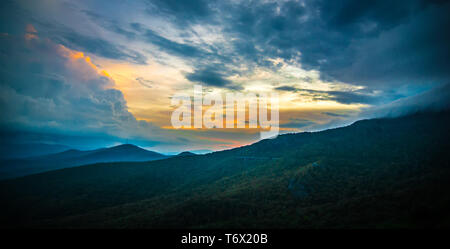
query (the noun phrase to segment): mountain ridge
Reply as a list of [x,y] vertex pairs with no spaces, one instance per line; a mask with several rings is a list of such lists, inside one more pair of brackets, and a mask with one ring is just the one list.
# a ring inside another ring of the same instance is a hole
[[[395,118],[366,120],[349,126],[319,132],[282,135],[275,139],[261,141],[252,145],[203,155],[171,158],[149,162],[93,164],[58,170],[0,182],[0,200],[8,205],[1,208],[0,225],[8,227],[46,227],[113,228],[117,227],[146,228],[332,228],[424,227],[450,226],[450,217],[447,211],[450,206],[450,157],[447,153],[450,149],[450,113],[431,113]],[[32,205],[28,204],[32,199],[40,199]]]
[[96,163],[106,162],[139,161],[148,161],[168,158],[168,156],[155,152],[146,150],[137,146],[129,144],[123,144],[115,146],[84,151],[83,150],[71,149],[53,154],[43,155],[18,159],[6,160],[2,162],[3,166],[0,169],[0,176],[5,179],[5,178],[18,177],[57,169]]

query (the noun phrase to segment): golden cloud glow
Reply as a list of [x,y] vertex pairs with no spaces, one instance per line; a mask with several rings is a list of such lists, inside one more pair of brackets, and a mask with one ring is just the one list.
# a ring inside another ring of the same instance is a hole
[[[259,137],[259,133],[266,129],[256,128],[235,129],[223,128],[210,129],[202,128],[191,128],[173,129],[170,122],[171,114],[175,107],[170,105],[170,98],[176,93],[182,92],[192,96],[194,83],[187,81],[184,74],[194,69],[181,64],[177,66],[160,64],[151,60],[149,65],[138,65],[126,62],[119,62],[98,57],[94,57],[95,63],[91,57],[80,51],[70,49],[62,45],[57,45],[58,52],[67,60],[67,67],[76,68],[79,76],[87,80],[94,75],[100,75],[110,79],[114,84],[110,86],[122,92],[127,102],[128,110],[139,120],[146,120],[168,132],[196,141],[199,149],[206,148],[218,150],[242,146],[256,141]],[[296,89],[302,89],[316,91],[340,91],[360,89],[359,87],[336,82],[324,82],[320,80],[320,74],[316,71],[309,71],[302,69],[300,65],[294,65],[287,63],[280,59],[276,59],[272,62],[283,66],[276,71],[265,68],[257,68],[249,75],[233,75],[227,79],[238,85],[243,86],[242,93],[273,93],[278,86],[290,86]],[[331,117],[322,113],[337,112],[355,114],[365,105],[359,104],[344,104],[325,99],[318,99],[300,92],[292,91],[277,91],[279,96],[280,126],[280,133],[304,131],[311,124],[323,124],[329,121]],[[220,94],[224,95],[231,90],[209,86],[204,86],[204,92]],[[26,40],[37,39],[37,31],[30,25],[25,36]],[[306,124],[296,127],[297,120],[305,120]],[[248,105],[245,110],[248,119]],[[224,126],[228,119],[223,118]],[[231,123],[236,124],[236,119]],[[85,73],[89,71],[95,74]],[[207,110],[205,105],[203,112]]]

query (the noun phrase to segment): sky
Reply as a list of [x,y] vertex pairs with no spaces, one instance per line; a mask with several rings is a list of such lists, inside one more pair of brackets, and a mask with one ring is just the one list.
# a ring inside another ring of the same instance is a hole
[[21,134],[20,142],[60,143],[83,149],[132,143],[148,149],[168,154],[188,150],[201,152],[227,149],[253,143],[259,139],[259,129],[173,129],[169,120],[175,107],[171,103],[171,97],[178,93],[192,94],[194,85],[202,85],[204,91],[221,94],[232,93],[277,93],[279,97],[281,133],[315,131],[350,124],[357,119],[399,115],[428,108],[440,109],[449,107],[450,51],[450,3],[446,1],[407,0],[403,1],[360,1],[354,0],[332,1],[315,0],[249,1],[164,0],[110,1],[22,0],[11,1],[5,0],[0,2],[0,113],[0,128],[3,134]]

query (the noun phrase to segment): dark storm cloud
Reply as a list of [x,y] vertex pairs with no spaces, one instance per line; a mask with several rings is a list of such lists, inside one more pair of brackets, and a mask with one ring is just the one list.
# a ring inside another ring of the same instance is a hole
[[146,64],[147,58],[143,54],[109,42],[103,39],[84,35],[74,32],[62,31],[54,35],[54,40],[57,41],[70,48],[79,50],[90,53],[107,58],[111,59],[124,60],[132,62],[138,64]]
[[[0,32],[4,32],[10,34],[23,34],[25,27],[29,24],[35,25],[39,33],[72,49],[76,49],[85,52],[90,53],[110,59],[123,60],[138,64],[146,64],[147,58],[141,53],[125,47],[107,39],[98,36],[81,33],[66,25],[58,22],[52,19],[46,19],[48,16],[43,17],[29,11],[22,6],[19,2],[9,1],[2,1],[0,8],[1,13],[0,18]],[[95,20],[100,26],[118,33],[121,32],[125,35],[132,36],[132,32],[122,29],[120,24],[109,19],[99,15],[92,11],[84,10],[82,13],[93,20]]]
[[225,79],[223,75],[217,72],[213,69],[207,68],[208,69],[200,70],[196,70],[196,71],[192,73],[188,73],[186,76],[187,79],[194,82],[199,82],[207,84],[207,85],[221,87],[225,86],[231,83],[229,80]]
[[322,114],[323,114],[334,117],[349,117],[349,115],[345,114],[334,113],[330,112],[322,112]]
[[[413,80],[419,83],[428,79],[435,81],[449,79],[449,41],[450,18],[448,14],[450,10],[449,3],[416,1],[305,1],[304,7],[298,2],[270,3],[253,3],[234,8],[228,23],[229,32],[236,35],[235,46],[239,53],[257,62],[261,56],[281,57],[287,59],[293,59],[297,52],[301,53],[300,61],[305,68],[319,69],[326,79],[334,78],[345,82],[368,85],[398,85]],[[263,49],[263,53],[256,50],[257,46]]]
[[111,18],[103,16],[93,11],[89,10],[83,10],[82,12],[86,14],[90,19],[98,24],[104,28],[108,30],[122,35],[128,38],[129,39],[135,39],[137,34],[133,31],[134,27],[131,25],[129,26],[133,29],[128,31],[125,27],[124,29],[121,24],[115,20]]
[[156,32],[146,27],[140,23],[121,24],[114,20],[108,17],[102,16],[92,11],[86,10],[85,9],[84,13],[92,20],[99,25],[108,30],[114,32],[123,36],[131,40],[139,39],[155,45],[160,49],[166,53],[181,57],[190,58],[197,58],[206,56],[205,52],[202,48],[188,44],[182,43],[177,42],[166,38],[160,35]]
[[[159,143],[159,138],[149,139],[149,134],[158,134],[162,132],[159,128],[148,122],[137,120],[128,110],[126,101],[121,91],[109,87],[114,84],[111,78],[105,77],[93,66],[83,58],[74,59],[70,55],[70,51],[49,39],[36,36],[30,39],[26,39],[22,36],[8,35],[0,35],[0,111],[2,115],[0,119],[0,131],[33,131],[37,134],[49,133],[58,134],[69,140],[64,144],[71,144],[74,139],[70,137],[72,134],[103,137],[109,143],[123,141],[127,139],[144,144],[143,140],[153,144]],[[164,135],[164,140],[169,139]]]
[[384,94],[382,98],[361,93],[343,92],[328,92],[337,101],[343,103],[360,103],[377,104],[381,100],[390,101],[403,97],[400,93],[396,93],[397,87],[407,86],[421,88],[421,84],[435,85],[444,84],[450,81],[450,20],[450,1],[424,1],[420,0],[396,1],[364,1],[348,0],[346,1],[305,1],[304,5],[294,1],[275,3],[250,2],[223,8],[225,30],[233,37],[233,44],[236,54],[244,58],[248,64],[255,63],[264,67],[265,58],[281,57],[287,60],[298,60],[305,69],[314,69],[319,70],[324,80],[336,80],[365,86],[372,90],[381,90]]
[[147,0],[145,1],[148,5],[148,6],[146,11],[151,15],[158,14],[163,15],[169,18],[169,19],[182,26],[192,23],[203,22],[211,22],[213,17],[214,9],[213,5],[216,1],[206,0],[192,0],[188,1],[178,0]]
[[191,81],[194,82],[203,83],[209,86],[220,87],[225,87],[231,89],[239,90],[242,87],[233,84],[230,80],[227,80],[225,75],[221,72],[219,72],[217,68],[207,67],[208,68],[204,68],[196,70],[192,73],[190,73],[186,74],[186,78]]
[[366,104],[374,104],[381,101],[380,100],[380,99],[373,96],[366,95],[352,92],[336,91],[320,92],[314,91],[317,93],[325,93],[329,95],[328,97],[318,96],[315,98],[318,100],[322,99],[322,98],[326,100],[333,100],[340,103],[345,104],[355,104],[359,103]]
[[[194,68],[194,72],[186,75],[186,79],[219,87],[227,87],[231,85],[226,79],[228,75],[246,73],[232,67],[244,64],[249,72],[258,66],[277,70],[277,66],[272,64],[268,59],[280,57],[288,61],[293,60],[300,63],[305,70],[314,69],[319,71],[322,79],[329,81],[338,81],[365,86],[369,89],[390,92],[383,100],[393,100],[401,96],[395,92],[395,87],[420,85],[425,84],[433,85],[445,83],[450,80],[450,31],[450,3],[446,1],[429,1],[419,0],[397,1],[359,1],[355,0],[333,1],[312,0],[300,1],[244,1],[236,2],[196,1],[192,2],[180,1],[155,1],[148,1],[147,13],[151,15],[160,15],[166,20],[175,24],[182,30],[192,31],[192,25],[216,25],[221,27],[223,33],[228,39],[228,51],[216,44],[194,44],[188,39],[182,43],[173,41],[137,23],[127,24],[133,30],[143,35],[146,41],[157,46],[164,52],[187,59]],[[381,99],[362,93],[329,92],[328,96],[341,103],[378,103]],[[129,29],[116,27],[116,32],[128,37],[133,37]],[[224,65],[225,70],[212,70],[206,67],[211,63]],[[277,90],[295,90],[281,87]]]
[[450,9],[448,4],[444,6],[430,6],[413,17],[409,18],[408,22],[399,25],[380,34],[375,38],[361,42],[354,46],[355,55],[353,63],[350,66],[342,68],[329,66],[329,73],[345,81],[353,82],[358,81],[364,82],[368,84],[379,84],[382,82],[393,85],[435,82],[440,83],[448,81],[450,74],[448,70],[449,66],[450,50],[448,45],[450,41],[449,31],[450,23],[450,19],[447,13]]
[[[302,17],[306,16],[306,9],[298,3],[290,2],[281,3],[271,2],[262,3],[256,1],[252,2],[247,2],[241,5],[234,5],[228,8],[231,14],[226,19],[226,31],[236,38],[233,42],[238,54],[243,55],[254,62],[263,61],[262,57],[268,56],[270,57],[279,56],[288,58],[298,52],[290,50],[294,47],[295,37],[306,30],[301,30],[299,25]],[[262,53],[259,49],[263,49]]]
[[[172,40],[165,37],[156,32],[145,25],[137,22],[126,24],[121,24],[110,18],[103,16],[91,11],[85,10],[84,13],[92,20],[99,25],[111,31],[121,35],[131,40],[141,40],[156,46],[161,51],[168,54],[183,58],[195,68],[195,72],[186,74],[186,78],[193,82],[202,83],[211,86],[226,88],[237,90],[243,88],[224,78],[235,71],[229,68],[233,66],[233,60],[235,60],[231,54],[221,55],[222,49],[218,46],[213,46],[205,44],[192,44],[189,39],[181,42]],[[180,8],[169,2],[159,6],[165,8],[170,8],[172,11],[164,10],[164,14],[176,14],[187,11],[186,15],[199,15],[203,13],[203,9],[196,9],[195,2],[191,8]],[[210,65],[214,62],[220,62],[220,65]],[[77,43],[80,43],[84,39],[77,39]],[[188,35],[184,38],[190,38]],[[191,32],[196,33],[192,29]],[[186,24],[178,24],[181,25],[188,25]]]
[[[183,29],[189,30],[193,24],[208,24],[219,25],[230,40],[232,51],[225,51],[220,49],[204,51],[201,47],[191,46],[189,42],[181,44],[165,39],[152,32],[146,34],[148,41],[175,55],[190,57],[194,67],[200,72],[205,63],[199,63],[200,60],[213,60],[217,63],[229,64],[238,62],[246,64],[250,70],[256,66],[271,67],[267,59],[279,57],[300,62],[303,68],[319,70],[323,80],[335,80],[365,86],[373,90],[378,89],[389,91],[393,86],[429,84],[440,84],[450,79],[450,49],[448,45],[450,41],[450,3],[446,1],[428,1],[420,0],[390,1],[384,0],[370,1],[345,0],[341,1],[308,0],[304,1],[285,1],[275,2],[247,1],[233,2],[197,1],[193,2],[179,1],[149,1],[151,14],[160,14]],[[371,102],[368,98],[335,93],[336,98],[345,103],[356,101]],[[217,85],[228,85],[219,79],[213,81]],[[223,72],[223,76],[236,72],[228,70]]]
[[0,1],[0,33],[16,34],[23,31],[24,26],[25,27],[27,23],[25,19],[19,18],[21,19],[15,17],[20,16],[29,16],[32,14],[28,11],[18,7],[18,2],[11,0]]
[[294,92],[298,91],[298,89],[294,87],[290,86],[279,86],[281,87],[276,87],[275,90],[284,91],[290,91]]
[[146,30],[144,36],[147,41],[155,45],[156,45],[163,50],[171,54],[177,55],[183,57],[192,57],[190,58],[200,57],[204,55],[203,51],[196,47],[186,44],[179,43],[165,38],[159,35],[153,31],[151,30]]
[[[173,30],[178,36],[176,41],[157,28],[158,22],[152,23],[138,18],[128,19],[118,12],[128,5],[117,5],[114,1],[104,9],[88,7],[81,9],[86,16],[108,31],[117,33],[130,40],[137,40],[153,44],[161,51],[184,59],[186,63],[194,68],[194,72],[185,76],[194,79],[199,79],[217,86],[227,87],[231,85],[225,81],[228,76],[248,73],[257,67],[265,67],[275,71],[279,68],[268,59],[280,57],[289,62],[299,62],[303,69],[318,69],[323,80],[344,82],[365,86],[370,90],[393,91],[388,100],[396,95],[395,91],[403,86],[437,85],[450,81],[450,31],[450,1],[401,0],[397,1],[380,0],[376,1],[362,1],[352,0],[334,1],[316,0],[294,1],[180,1],[146,0],[139,10],[152,18],[159,17],[161,22],[173,24],[179,30]],[[75,48],[108,58],[125,60],[144,65],[146,59],[144,55],[112,41],[86,34],[82,34],[66,29],[56,29],[51,36],[53,40],[59,41],[71,48]],[[194,25],[201,26],[212,25],[218,28],[226,41],[211,44],[197,39]],[[351,97],[336,93],[340,101],[345,102],[359,100],[371,104],[371,100],[359,96]],[[205,69],[211,64],[220,64],[225,69],[215,70]],[[135,8],[129,11],[139,12]],[[247,72],[242,72],[242,68],[246,68]]]
[[[134,26],[143,32],[143,37],[145,41],[157,46],[160,50],[172,55],[184,58],[189,63],[195,68],[195,72],[191,74],[186,74],[189,78],[186,79],[193,81],[203,82],[212,86],[224,87],[227,88],[231,86],[230,82],[224,79],[224,77],[237,73],[236,70],[233,70],[234,62],[239,61],[238,55],[230,54],[222,55],[223,50],[219,47],[209,45],[205,44],[201,45],[194,45],[189,43],[189,41],[182,43],[170,40],[158,34],[152,30],[143,28],[142,25],[133,24]],[[233,86],[231,88],[235,89],[237,87]]]
[[300,96],[304,96],[311,97],[315,100],[329,100],[338,102],[344,104],[355,104],[359,103],[366,104],[375,104],[381,102],[388,97],[386,95],[378,96],[370,95],[366,93],[359,91],[332,91],[334,90],[326,91],[303,89],[290,86],[281,86],[273,89],[280,91],[286,91],[298,93]]

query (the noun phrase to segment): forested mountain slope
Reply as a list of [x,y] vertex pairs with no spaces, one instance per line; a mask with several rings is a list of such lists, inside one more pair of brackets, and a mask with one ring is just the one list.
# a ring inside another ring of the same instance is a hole
[[283,135],[275,139],[264,140],[249,146],[203,155],[176,157],[150,162],[96,164],[53,171],[0,182],[1,215],[0,222],[2,227],[81,227],[180,228],[184,227],[209,228],[284,228],[395,227],[448,227],[450,223],[448,212],[450,205],[450,114],[446,112],[434,113],[422,113],[404,117],[367,120],[359,121],[349,126],[320,132]]

